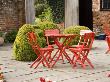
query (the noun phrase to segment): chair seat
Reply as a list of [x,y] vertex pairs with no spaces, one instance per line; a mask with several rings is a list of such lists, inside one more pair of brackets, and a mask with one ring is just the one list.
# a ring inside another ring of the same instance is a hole
[[[53,46],[49,46],[45,48],[40,48],[40,50],[44,51],[48,51],[49,49],[49,51],[53,50]],[[37,48],[37,46],[32,46],[35,48]]]

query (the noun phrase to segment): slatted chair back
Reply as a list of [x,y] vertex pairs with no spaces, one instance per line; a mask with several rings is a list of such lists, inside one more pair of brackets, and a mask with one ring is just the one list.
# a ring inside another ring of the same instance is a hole
[[84,47],[87,48],[91,49],[92,48],[93,40],[94,42],[95,33],[93,32],[89,32],[91,33],[85,33],[84,36],[84,44],[85,42]]
[[[52,35],[56,34],[59,34],[60,33],[59,29],[51,29],[47,30],[44,30],[44,34],[47,35],[54,34]],[[46,38],[47,44],[50,45],[49,42],[49,38],[47,36]]]
[[[37,36],[34,34],[34,32],[30,32],[28,33],[28,40],[30,45],[31,45],[34,51],[38,50],[39,51],[40,50],[40,46],[38,45],[38,43],[37,43]],[[35,48],[35,47],[37,47]],[[38,48],[36,49],[36,48]]]

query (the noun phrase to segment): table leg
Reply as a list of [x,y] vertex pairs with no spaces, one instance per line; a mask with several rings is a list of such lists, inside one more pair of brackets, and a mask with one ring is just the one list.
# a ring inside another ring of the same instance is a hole
[[63,52],[61,49],[60,52],[56,60],[52,65],[51,67],[55,67],[54,66],[59,59]]

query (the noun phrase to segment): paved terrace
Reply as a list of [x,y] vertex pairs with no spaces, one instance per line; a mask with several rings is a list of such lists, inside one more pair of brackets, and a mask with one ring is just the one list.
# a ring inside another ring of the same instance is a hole
[[70,66],[70,64],[65,61],[65,64],[61,64],[62,61],[59,61],[56,66],[52,69],[48,69],[48,68],[42,66],[42,65],[37,68],[38,69],[29,68],[29,67],[32,62],[22,62],[14,60],[11,58],[12,52],[12,45],[8,45],[1,47],[0,48],[0,65],[1,65],[4,76],[7,82],[40,82],[39,79],[39,77],[44,77],[52,80],[58,82],[110,82],[110,78],[107,77],[107,74],[110,73],[110,54],[105,54],[106,48],[107,50],[107,45],[105,41],[102,40],[102,41],[95,40],[93,46],[93,48],[90,53],[89,57],[95,67],[95,69],[93,69],[89,66],[88,65],[86,69],[82,69],[80,66],[74,69]]

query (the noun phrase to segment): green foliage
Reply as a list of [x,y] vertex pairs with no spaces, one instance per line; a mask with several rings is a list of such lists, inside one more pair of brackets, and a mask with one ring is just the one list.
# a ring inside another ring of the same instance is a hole
[[40,36],[38,37],[43,37],[44,35],[43,30],[39,29],[35,29],[35,33],[36,33]]
[[49,7],[45,9],[43,13],[42,11],[42,14],[38,16],[42,21],[46,21],[45,20],[49,21],[53,21],[52,12],[51,8]]
[[47,7],[47,1],[45,0],[35,0],[35,9],[36,15],[37,17],[43,13],[41,12],[45,12],[44,11]]
[[34,25],[35,28],[43,30],[48,29],[53,29],[58,28],[58,25],[52,22],[46,21],[42,21],[44,22],[41,22],[36,25]]
[[47,2],[47,0],[35,0],[35,4],[39,4],[37,3],[42,4],[43,4]]
[[35,0],[35,7],[36,17],[38,17],[42,19],[43,20],[54,21],[52,22],[59,23],[64,22],[64,13],[65,11],[64,10],[65,6],[64,8],[65,0]]
[[35,14],[38,18],[38,15],[42,14],[42,12],[43,12],[45,8],[44,9],[45,5],[46,4],[38,4],[35,6],[35,10],[36,14]]
[[41,21],[41,19],[39,18],[35,18],[35,20],[34,25],[40,23]]
[[43,35],[43,30],[39,29],[34,29],[34,27],[33,26],[29,24],[27,24],[23,25],[19,30],[18,33],[14,42],[13,49],[13,55],[16,60],[23,61],[31,61],[36,59],[37,57],[37,56],[30,45],[27,38],[27,33],[30,32],[35,32],[35,34],[37,37],[37,41],[40,46],[41,47],[45,47],[46,45],[46,41]]
[[37,36],[37,41],[40,46],[41,47],[45,47],[46,45],[46,38],[45,40],[43,30],[39,29],[35,29],[35,33]]
[[12,30],[6,33],[5,38],[5,42],[8,43],[6,42],[10,43],[13,43],[16,37],[18,30],[14,29],[15,30]]
[[30,24],[26,24],[24,25],[19,29],[18,33],[14,42],[13,49],[13,55],[16,60],[25,61],[30,61],[35,60],[37,56],[36,55],[29,44],[27,38],[27,33],[35,30],[34,29]]
[[[84,26],[71,26],[67,28],[66,28],[63,33],[66,34],[75,34],[80,35],[80,30],[89,30],[89,28]],[[76,45],[77,44],[79,40],[79,36],[75,37],[75,38],[70,45]]]
[[4,36],[3,35],[3,32],[0,31],[0,37]]
[[45,47],[46,45],[46,39],[44,37],[40,37],[39,39],[38,37],[38,43],[41,47]]
[[64,7],[65,3],[65,0],[47,0],[48,4],[52,10],[53,20],[56,24],[57,23],[64,22],[64,15],[65,9],[64,11],[65,5]]

